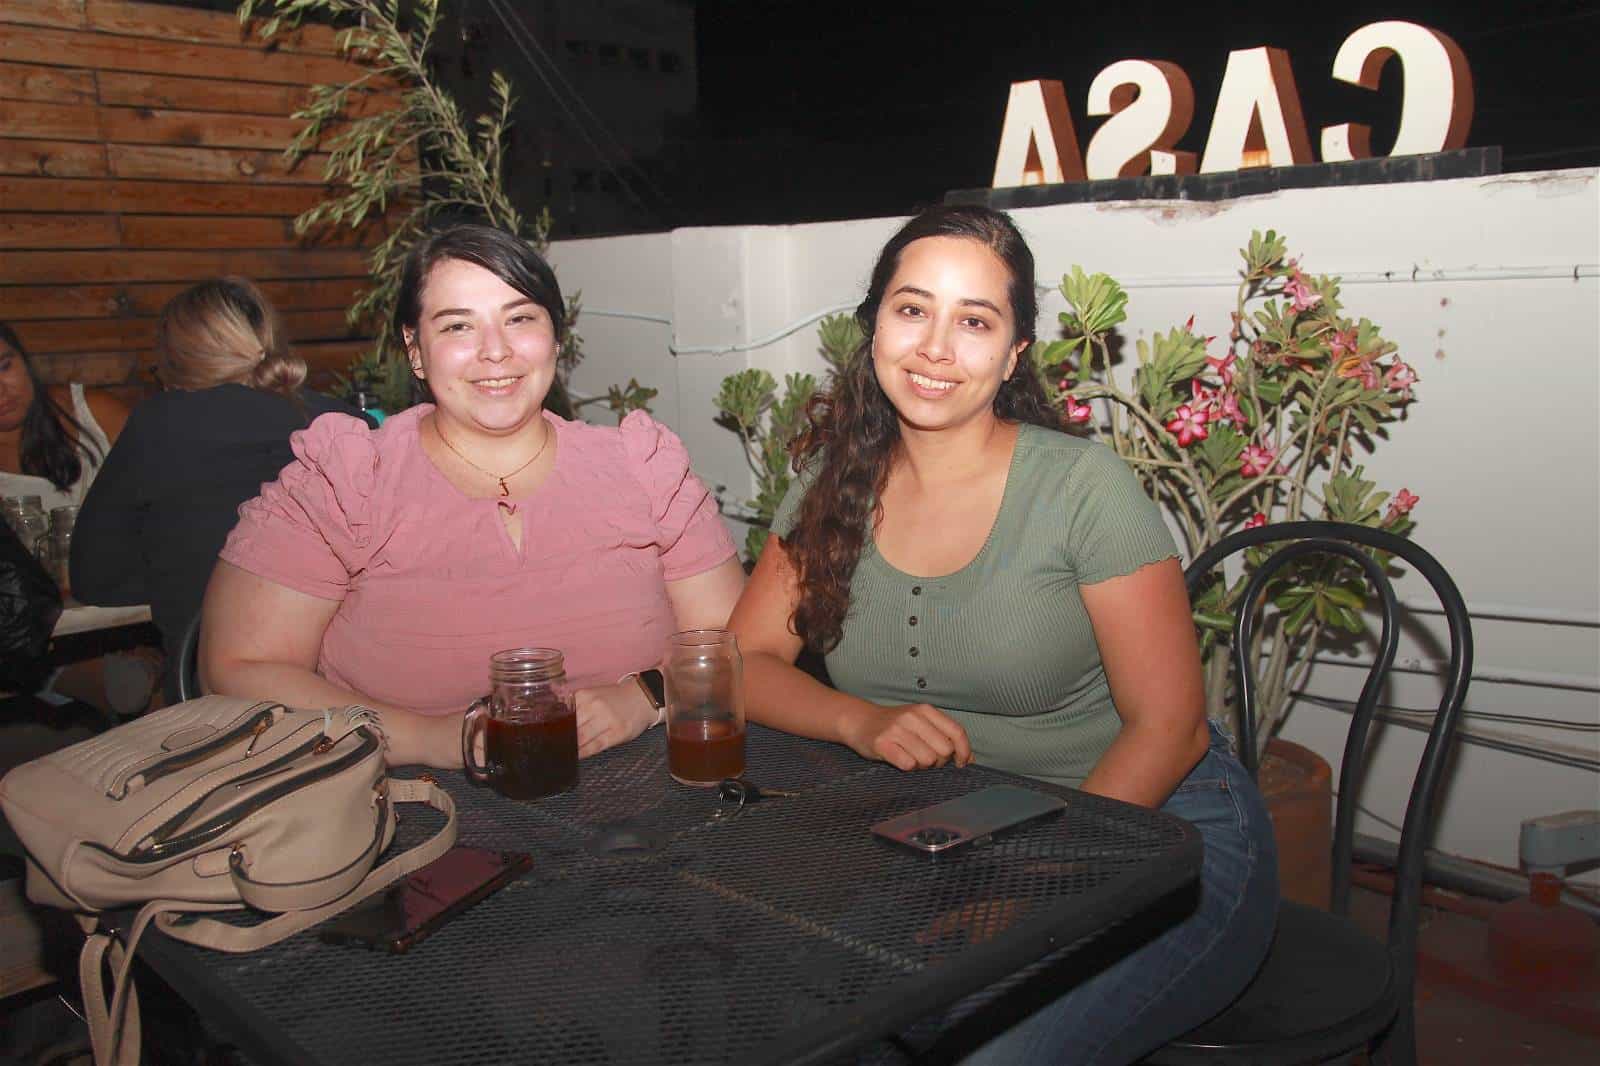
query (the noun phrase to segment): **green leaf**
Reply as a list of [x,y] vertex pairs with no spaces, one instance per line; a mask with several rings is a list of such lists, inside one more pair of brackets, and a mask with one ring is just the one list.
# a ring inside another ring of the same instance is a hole
[[1069,306],[1069,312],[1062,315],[1062,321],[1073,331],[1088,337],[1103,336],[1126,319],[1127,294],[1115,280],[1101,272],[1086,276],[1080,265],[1074,265],[1070,274],[1063,276],[1060,289]]

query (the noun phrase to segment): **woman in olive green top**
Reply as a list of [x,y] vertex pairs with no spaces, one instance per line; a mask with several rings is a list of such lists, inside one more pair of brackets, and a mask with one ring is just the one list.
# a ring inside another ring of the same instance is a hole
[[[1224,735],[1206,720],[1196,641],[1176,548],[1158,512],[1125,464],[1109,448],[1066,435],[1026,359],[1036,316],[1033,257],[1009,217],[986,208],[946,205],[914,217],[884,247],[856,316],[867,336],[829,394],[814,400],[794,455],[802,474],[780,508],[768,543],[731,620],[745,656],[748,714],[756,722],[841,743],[907,771],[972,761],[1168,811],[1194,822],[1206,846],[1199,892],[1179,904],[1174,923],[1021,1022],[977,1047],[968,1062],[1131,1062],[1224,1008],[1251,979],[1270,942],[1276,909],[1275,853],[1264,807]],[[836,689],[826,688],[791,665],[804,646],[823,652]]]

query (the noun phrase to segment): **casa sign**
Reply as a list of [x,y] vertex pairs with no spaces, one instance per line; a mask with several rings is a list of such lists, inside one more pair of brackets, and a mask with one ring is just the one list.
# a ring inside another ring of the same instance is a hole
[[[1172,62],[1124,59],[1103,69],[1089,85],[1087,115],[1106,117],[1082,154],[1060,82],[1045,79],[1012,84],[992,184],[999,187],[1156,175],[1195,174],[1196,154],[1175,149],[1194,117],[1194,94],[1188,75]],[[1375,91],[1383,68],[1393,60],[1401,64],[1403,95],[1398,131],[1391,156],[1418,154],[1463,148],[1473,113],[1473,86],[1465,54],[1449,36],[1431,28],[1403,21],[1383,21],[1364,26],[1347,37],[1334,58],[1332,78]],[[1270,46],[1230,52],[1198,172],[1217,173],[1257,166],[1286,166],[1313,162],[1311,147],[1287,52]],[[1371,157],[1371,129],[1365,125],[1347,122],[1320,129],[1320,161],[1339,162]]]

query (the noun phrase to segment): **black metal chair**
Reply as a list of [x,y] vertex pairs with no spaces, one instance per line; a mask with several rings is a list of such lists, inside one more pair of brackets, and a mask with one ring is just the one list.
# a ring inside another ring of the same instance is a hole
[[[1384,1058],[1415,1064],[1414,989],[1422,866],[1434,803],[1472,668],[1471,622],[1455,583],[1431,555],[1413,543],[1383,530],[1341,523],[1294,522],[1242,531],[1227,537],[1197,558],[1186,573],[1191,599],[1208,574],[1226,558],[1247,548],[1286,542],[1255,571],[1234,617],[1231,659],[1238,699],[1241,752],[1255,773],[1255,679],[1247,654],[1255,624],[1255,605],[1272,574],[1296,559],[1329,552],[1361,565],[1378,597],[1382,623],[1378,652],[1352,716],[1340,775],[1333,843],[1331,913],[1287,901],[1281,903],[1274,942],[1256,978],[1229,1008],[1147,1059],[1160,1064],[1314,1063],[1372,1045]],[[1395,555],[1430,582],[1443,608],[1451,644],[1444,690],[1406,806],[1386,945],[1363,933],[1348,917],[1354,818],[1369,728],[1398,644],[1396,597],[1382,567],[1364,547]]]
[[198,647],[201,625],[202,612],[197,610],[186,627],[178,646],[177,656],[170,666],[168,694],[169,701],[181,701],[196,698],[202,695],[198,672]]

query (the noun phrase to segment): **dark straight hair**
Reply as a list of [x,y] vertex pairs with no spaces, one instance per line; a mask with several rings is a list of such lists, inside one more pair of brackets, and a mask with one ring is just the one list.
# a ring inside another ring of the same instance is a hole
[[[939,205],[912,218],[884,245],[870,277],[867,293],[854,314],[865,338],[836,376],[828,392],[813,397],[806,409],[807,425],[791,448],[795,472],[814,467],[817,473],[797,511],[795,525],[783,542],[798,572],[799,597],[791,623],[795,633],[814,651],[827,652],[838,644],[850,603],[850,585],[900,438],[899,416],[878,382],[872,354],[878,310],[907,245],[927,237],[970,239],[991,250],[1007,269],[1015,340],[1035,341],[1037,309],[1034,258],[1020,232],[1007,214],[977,205]],[[1061,429],[1060,415],[1047,398],[1028,351],[1023,352],[1010,378],[1001,385],[992,403],[998,419]]]
[[558,340],[563,330],[565,307],[559,284],[552,269],[528,241],[495,227],[462,222],[424,237],[409,252],[403,265],[393,320],[395,335],[403,341],[406,330],[416,331],[420,321],[422,292],[431,271],[439,262],[452,259],[474,264],[487,270],[546,310]]
[[98,446],[89,440],[86,429],[74,416],[55,401],[39,378],[31,359],[14,330],[6,322],[0,321],[0,342],[11,349],[22,362],[33,391],[33,399],[22,422],[19,455],[21,473],[45,478],[63,492],[67,491],[81,478],[85,461],[97,462],[104,457]]

